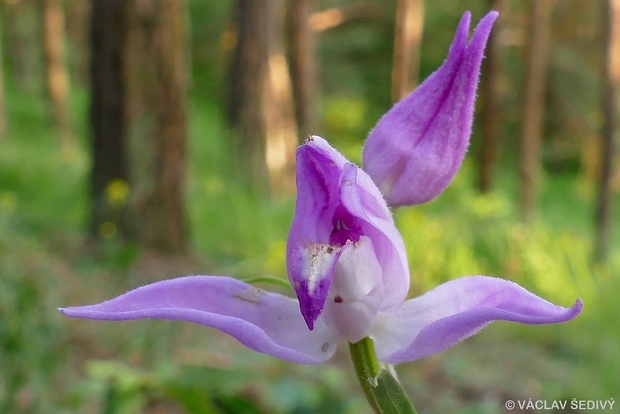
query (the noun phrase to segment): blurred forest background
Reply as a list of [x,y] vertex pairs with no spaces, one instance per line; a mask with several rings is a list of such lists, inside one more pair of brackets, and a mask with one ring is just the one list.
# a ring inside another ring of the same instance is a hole
[[364,139],[381,114],[442,63],[462,12],[471,9],[473,26],[491,8],[501,11],[487,49],[470,152],[453,185],[434,202],[394,212],[409,252],[413,296],[461,275],[484,274],[506,277],[565,307],[581,296],[586,306],[578,320],[558,326],[533,327],[498,323],[447,352],[398,367],[403,384],[421,413],[499,413],[507,399],[620,400],[620,308],[617,303],[620,260],[617,203],[620,173],[612,168],[618,157],[613,141],[620,62],[618,1],[544,0],[393,0],[234,0],[1,0],[0,9],[0,413],[359,413],[367,410],[344,348],[331,362],[318,367],[297,366],[252,353],[221,333],[190,324],[156,321],[104,323],[63,318],[55,307],[94,303],[144,283],[189,274],[285,277],[285,243],[294,208],[294,150],[308,134],[321,135],[357,163]]

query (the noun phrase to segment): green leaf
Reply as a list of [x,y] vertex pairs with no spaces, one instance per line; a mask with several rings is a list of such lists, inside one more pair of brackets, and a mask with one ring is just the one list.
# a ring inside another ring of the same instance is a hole
[[287,289],[291,289],[289,282],[279,278],[271,276],[259,276],[243,279],[242,281],[249,284],[264,283],[268,283],[283,287]]
[[371,387],[372,392],[379,409],[382,414],[414,414],[416,413],[407,395],[395,377],[386,369],[382,369],[376,379],[376,384]]
[[378,414],[416,414],[415,410],[408,397],[398,381],[392,374],[390,370],[392,368],[383,364],[377,359],[373,343],[371,339],[367,337],[358,342],[349,344],[352,359],[358,379],[370,405],[374,412]]

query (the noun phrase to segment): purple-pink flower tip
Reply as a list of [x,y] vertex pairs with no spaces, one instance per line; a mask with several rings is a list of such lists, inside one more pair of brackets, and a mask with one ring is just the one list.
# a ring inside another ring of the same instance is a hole
[[444,64],[412,92],[383,116],[368,136],[363,153],[363,165],[365,170],[379,186],[389,205],[394,206],[420,204],[435,198],[447,187],[460,167],[470,141],[476,91],[484,49],[492,27],[499,13],[490,11],[479,23],[469,44],[467,40],[471,15],[466,12],[461,20]]

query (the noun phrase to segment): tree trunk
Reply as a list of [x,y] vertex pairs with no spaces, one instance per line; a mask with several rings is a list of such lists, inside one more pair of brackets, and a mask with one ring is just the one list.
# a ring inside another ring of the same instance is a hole
[[540,160],[541,147],[544,131],[546,79],[547,78],[550,35],[550,18],[553,0],[530,0],[529,31],[530,36],[527,53],[527,63],[523,104],[523,120],[521,138],[521,212],[524,220],[528,221],[534,216],[536,208],[536,200],[538,183],[540,178]]
[[314,8],[316,0],[292,0],[290,4],[289,16],[290,48],[292,67],[291,71],[295,101],[296,116],[300,132],[300,138],[316,133],[318,128],[317,119],[316,97],[318,89],[316,48],[314,31],[310,27],[310,17]]
[[423,0],[397,0],[395,36],[394,41],[394,53],[392,75],[392,99],[394,103],[399,101],[411,92],[417,82],[417,74],[419,69],[420,47],[423,32],[424,12],[424,5]]
[[88,43],[89,27],[90,25],[88,17],[91,12],[91,2],[82,0],[72,0],[66,2],[66,22],[67,42],[68,48],[73,51],[68,57],[68,65],[70,76],[72,83],[82,86],[87,87],[89,83],[88,74],[88,67],[90,59],[90,52]]
[[601,140],[601,170],[596,215],[595,260],[600,263],[604,263],[608,257],[611,245],[612,223],[612,196],[611,179],[613,175],[613,160],[615,151],[614,136],[616,125],[616,91],[620,82],[620,30],[618,26],[620,22],[620,0],[607,0],[604,15],[604,24],[606,35],[605,71],[604,76],[603,103],[604,121]]
[[265,161],[266,141],[266,121],[263,115],[263,91],[265,80],[268,76],[269,46],[268,28],[272,26],[273,2],[265,0],[237,0],[235,17],[237,44],[233,53],[227,100],[227,117],[232,130],[232,140],[238,171],[242,168],[252,188],[260,192],[267,191],[268,175]]
[[130,148],[129,155],[132,184],[132,204],[139,215],[139,238],[145,245],[173,253],[182,253],[185,249],[187,227],[184,206],[184,194],[187,124],[186,94],[188,87],[185,2],[180,0],[129,1],[127,45],[125,49],[128,129],[127,137]]
[[228,120],[232,130],[233,143],[236,156],[238,170],[243,171],[251,187],[259,192],[268,193],[270,188],[272,195],[278,196],[290,193],[294,187],[294,154],[297,143],[297,127],[294,119],[290,76],[282,48],[283,14],[283,0],[238,0],[236,6],[237,44],[234,54],[230,73],[227,109]]
[[184,192],[186,125],[186,105],[185,98],[187,85],[185,3],[180,0],[153,0],[139,1],[117,0],[93,0],[92,5],[92,68],[93,100],[91,108],[91,118],[93,129],[93,174],[92,189],[93,205],[91,231],[104,237],[120,236],[141,242],[143,246],[173,253],[181,253],[185,248],[186,221],[183,200]]
[[[6,109],[5,100],[4,77],[4,66],[3,43],[3,34],[0,29],[0,141],[6,136],[7,132],[7,124]],[[5,19],[3,11],[4,6],[0,5],[0,27],[4,27],[3,26]]]
[[43,32],[42,30],[45,61],[46,83],[48,98],[52,108],[52,113],[54,124],[58,130],[64,142],[68,141],[70,134],[70,129],[67,110],[67,106],[69,82],[65,63],[64,48],[65,21],[63,9],[60,0],[40,0]]
[[[491,31],[486,48],[485,58],[483,61],[482,76],[480,88],[481,114],[481,124],[482,128],[481,141],[479,156],[479,176],[478,185],[481,193],[487,193],[492,190],[499,143],[499,128],[500,110],[499,101],[497,93],[497,84],[499,60],[498,58],[497,31],[500,29],[496,23],[495,30]],[[488,8],[491,10],[498,10],[500,5],[500,0],[488,0]]]
[[21,0],[11,2],[5,1],[3,6],[5,15],[6,54],[14,79],[19,86],[28,90],[38,92],[42,85],[43,73],[41,65],[41,22],[37,5],[37,0]]
[[126,0],[92,0],[91,29],[91,65],[90,69],[92,84],[90,115],[92,134],[92,151],[93,163],[91,173],[91,214],[90,231],[92,236],[107,238],[118,236],[127,239],[135,239],[135,229],[128,215],[127,200],[127,189],[129,185],[129,172],[127,166],[127,157],[125,145],[127,127],[125,118],[126,94],[123,48],[126,36]]
[[271,195],[275,197],[280,197],[293,194],[295,190],[295,152],[299,142],[297,125],[295,114],[292,85],[289,68],[284,52],[284,38],[285,4],[283,0],[275,1],[274,20],[271,26],[269,45],[269,73],[264,92],[264,115],[267,127],[265,160],[267,165]]

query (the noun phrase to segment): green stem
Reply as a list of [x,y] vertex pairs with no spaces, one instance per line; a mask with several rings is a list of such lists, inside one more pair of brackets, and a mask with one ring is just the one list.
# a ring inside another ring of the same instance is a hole
[[356,343],[349,343],[350,352],[357,376],[359,382],[370,405],[377,414],[381,414],[381,411],[374,396],[373,387],[377,384],[376,380],[383,365],[377,358],[374,348],[374,344],[370,338],[367,337]]
[[372,340],[367,337],[356,343],[349,343],[351,355],[359,382],[372,409],[378,414],[416,414],[414,407],[397,379],[392,366],[383,364],[377,359]]

